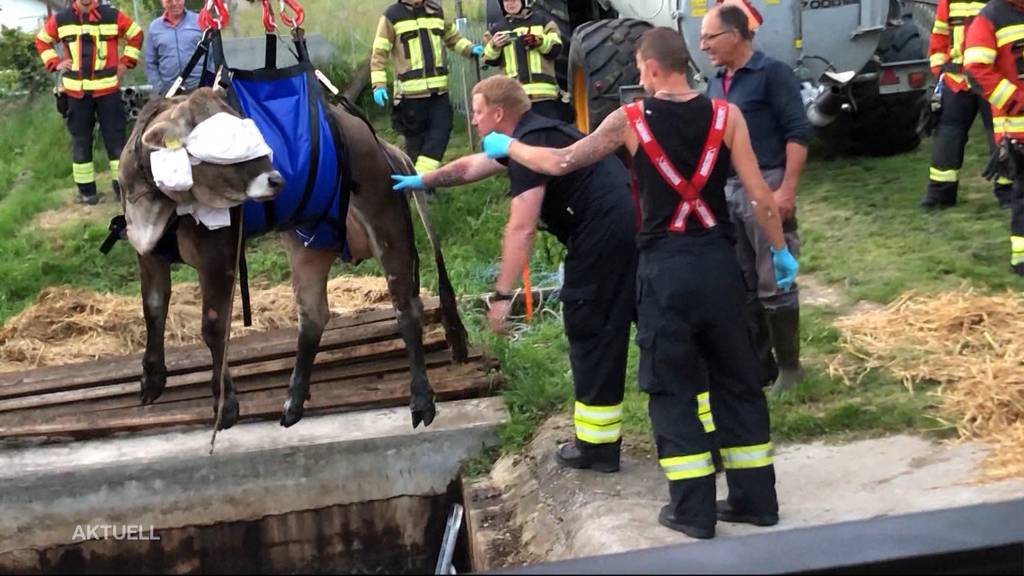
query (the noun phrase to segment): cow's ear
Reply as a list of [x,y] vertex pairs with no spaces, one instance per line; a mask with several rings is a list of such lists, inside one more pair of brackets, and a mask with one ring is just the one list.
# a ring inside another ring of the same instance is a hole
[[150,149],[159,149],[163,148],[174,149],[183,146],[183,142],[187,134],[183,123],[175,120],[160,120],[147,127],[142,136],[142,143]]

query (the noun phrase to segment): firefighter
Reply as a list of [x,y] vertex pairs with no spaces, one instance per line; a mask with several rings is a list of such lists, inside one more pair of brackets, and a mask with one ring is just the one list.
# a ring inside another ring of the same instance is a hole
[[[929,56],[932,73],[938,80],[940,114],[932,144],[932,155],[927,192],[919,204],[927,209],[955,206],[957,199],[959,175],[970,128],[976,116],[980,114],[993,152],[995,143],[992,136],[992,115],[990,105],[976,90],[972,91],[969,78],[964,75],[964,47],[968,26],[986,3],[972,0],[939,0],[930,40]],[[1001,176],[995,179],[994,193],[1001,207],[1009,207],[1012,182]]]
[[[634,315],[635,251],[635,210],[630,196],[628,174],[621,161],[614,157],[556,178],[540,174],[512,161],[494,161],[480,152],[449,163],[438,170],[417,176],[394,175],[397,189],[461,185],[507,171],[510,182],[510,214],[502,246],[501,267],[488,313],[491,328],[502,333],[520,271],[528,260],[538,220],[567,247],[564,284],[560,292],[576,400],[574,408],[575,440],[557,447],[555,458],[563,466],[609,473],[619,470],[624,388],[630,330]],[[473,124],[482,135],[495,129],[540,146],[564,147],[582,138],[582,134],[569,124],[532,112],[530,100],[519,82],[497,74],[478,83],[473,91]]]
[[[118,161],[126,139],[126,116],[119,89],[120,80],[127,69],[134,68],[140,58],[143,39],[142,29],[129,17],[113,7],[98,4],[98,0],[73,0],[71,5],[48,18],[35,38],[35,45],[47,70],[62,73],[61,84],[58,88],[58,105],[65,117],[71,138],[73,179],[77,186],[79,203],[94,205],[98,202],[92,154],[94,125],[98,119],[114,180],[113,187],[115,196],[120,200],[120,187],[117,179]],[[63,43],[66,57],[61,59],[54,45],[59,42]],[[124,40],[123,54],[118,55],[118,42]]]
[[[761,370],[743,312],[745,286],[730,238],[732,228],[724,190],[731,163],[746,189],[751,206],[772,247],[775,282],[783,289],[793,284],[799,265],[787,248],[772,193],[761,176],[743,116],[735,105],[707,98],[688,86],[689,55],[681,35],[671,28],[653,28],[642,35],[635,54],[641,83],[650,96],[612,112],[591,135],[563,149],[533,147],[498,133],[488,134],[481,144],[490,157],[507,157],[536,171],[556,175],[580,169],[626,146],[632,154],[641,211],[641,228],[638,239],[637,297],[640,388],[649,393],[649,410],[660,464],[669,482],[670,503],[659,512],[660,524],[696,538],[713,538],[717,520],[767,526],[779,522],[767,399],[762,391]],[[702,360],[710,378],[710,400],[730,493],[727,499],[717,503],[711,441],[698,415],[698,393],[703,387]]]
[[1020,160],[1018,141],[1024,138],[1024,56],[1024,0],[990,0],[974,19],[968,30],[963,60],[966,72],[977,85],[992,107],[994,138],[999,147],[1005,147],[1016,159],[1010,202],[1011,219],[1010,223],[1011,265],[1015,274],[1024,276],[1024,195],[1018,175],[1024,164]]
[[516,79],[521,83],[532,103],[532,110],[542,115],[569,123],[574,121],[573,110],[563,101],[556,78],[555,61],[563,47],[557,23],[550,19],[546,20],[531,9],[535,0],[497,0],[504,15],[504,21],[494,24],[484,36],[485,49],[483,55],[486,64],[501,68],[508,77]]
[[447,21],[440,3],[436,0],[397,0],[384,13],[379,21],[372,48],[371,67],[371,79],[374,101],[378,106],[384,107],[388,100],[386,65],[390,58],[394,63],[394,104],[392,119],[394,128],[405,137],[406,152],[414,161],[418,172],[426,172],[439,167],[448,144],[453,122],[453,114],[448,95],[448,73],[446,65],[446,51],[442,44],[466,57],[483,55],[484,48],[462,37],[451,22]]

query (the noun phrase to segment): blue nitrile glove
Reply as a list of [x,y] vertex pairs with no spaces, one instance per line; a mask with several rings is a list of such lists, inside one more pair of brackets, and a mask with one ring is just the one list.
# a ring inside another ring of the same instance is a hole
[[514,139],[504,134],[497,132],[491,132],[485,136],[482,142],[482,147],[484,152],[489,158],[496,159],[506,158],[509,154],[509,148]]
[[373,90],[373,98],[376,104],[381,107],[385,106],[389,98],[388,93],[385,87],[378,87]]
[[422,176],[418,174],[414,175],[392,174],[391,177],[395,182],[393,186],[393,190],[398,191],[402,191],[408,189],[425,189]]
[[791,288],[797,274],[799,268],[799,264],[789,251],[788,246],[785,246],[778,250],[771,248],[773,266],[776,283],[779,289],[787,291]]
[[474,45],[471,49],[471,53],[475,56],[482,56],[484,52],[484,46],[477,44],[478,45]]

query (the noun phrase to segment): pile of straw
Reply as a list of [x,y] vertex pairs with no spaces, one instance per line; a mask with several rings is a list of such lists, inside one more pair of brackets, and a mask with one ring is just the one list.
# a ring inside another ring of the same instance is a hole
[[[64,364],[108,356],[136,353],[144,348],[146,334],[140,297],[101,294],[88,290],[65,287],[45,288],[34,304],[0,328],[0,371],[23,370],[41,366]],[[297,306],[289,285],[266,287],[254,286],[251,290],[253,327],[242,327],[240,298],[237,289],[233,313],[232,336],[297,325]],[[167,320],[165,342],[168,347],[201,342],[201,296],[196,283],[174,285]],[[385,279],[376,277],[339,277],[328,282],[328,298],[333,316],[359,309],[391,305]]]
[[831,363],[830,372],[850,384],[852,379],[858,381],[868,370],[883,368],[896,375],[912,393],[919,382],[938,383],[937,393],[942,400],[941,413],[957,428],[960,438],[986,442],[995,447],[983,464],[985,477],[993,479],[1024,475],[1024,316],[1024,298],[1009,291],[1004,295],[982,295],[965,286],[954,292],[929,296],[910,292],[885,308],[842,318],[836,322],[844,354]]

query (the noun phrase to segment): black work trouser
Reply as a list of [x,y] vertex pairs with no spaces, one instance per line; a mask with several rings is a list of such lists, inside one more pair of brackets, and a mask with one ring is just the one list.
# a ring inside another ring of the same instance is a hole
[[[991,154],[996,149],[993,137],[993,122],[990,104],[981,96],[969,91],[954,91],[944,86],[941,98],[941,113],[932,143],[932,156],[927,194],[928,198],[942,205],[955,205],[957,198],[959,179],[959,172],[963,164],[965,147],[968,141],[969,132],[976,116],[981,115]],[[994,185],[994,193],[1000,202],[1009,201],[1010,182],[997,178]]]
[[598,216],[586,219],[571,236],[564,264],[565,278],[560,294],[563,305],[563,320],[568,341],[575,396],[574,422],[578,444],[603,445],[617,443],[621,437],[622,411],[631,324],[635,317],[635,289],[636,275],[635,218],[631,201],[624,193],[622,198],[606,208]]
[[[101,133],[108,157],[113,163],[112,167],[116,167],[126,140],[126,115],[120,92],[94,97],[87,92],[82,98],[68,98],[67,127],[71,136],[72,158],[75,181],[81,194],[91,196],[96,194],[95,176],[92,166],[92,154],[94,129],[98,119]],[[117,176],[115,169],[113,176],[116,184]]]
[[1021,178],[1024,178],[1024,169],[1018,173],[1013,183],[1010,205],[1011,217],[1010,225],[1011,241],[1011,266],[1017,275],[1024,276],[1024,188],[1021,184]]
[[639,385],[649,396],[649,409],[659,461],[669,481],[670,505],[677,522],[702,529],[716,525],[716,491],[711,440],[698,416],[697,394],[704,388],[701,360],[706,368],[710,390],[710,402],[727,476],[730,503],[734,509],[757,515],[778,514],[767,402],[762,390],[761,369],[743,310],[745,287],[732,245],[715,231],[699,236],[669,234],[659,239],[645,241],[640,251],[637,275],[638,307]]
[[[440,165],[447,147],[453,126],[453,112],[447,93],[420,98],[403,98],[394,108],[392,114],[392,126],[404,136],[406,152],[420,171],[434,169]],[[422,155],[433,161],[425,164],[419,159]]]

